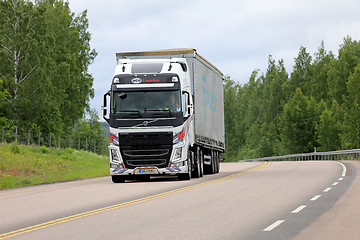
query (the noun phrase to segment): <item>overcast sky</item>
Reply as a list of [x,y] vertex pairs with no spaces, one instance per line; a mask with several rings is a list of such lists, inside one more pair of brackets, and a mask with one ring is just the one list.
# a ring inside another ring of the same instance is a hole
[[241,84],[247,83],[253,70],[258,69],[262,72],[267,70],[268,57],[270,53],[276,61],[284,59],[288,74],[292,71],[293,64],[301,46],[305,47],[312,56],[324,40],[325,49],[332,52],[336,55],[340,45],[343,41],[344,37],[349,36],[356,40],[360,40],[360,0],[203,0],[184,0],[178,1],[156,0],[69,0],[71,11],[79,13],[87,9],[89,22],[89,31],[92,35],[91,47],[96,49],[98,56],[90,68],[90,72],[94,77],[95,98],[91,102],[91,107],[100,112],[102,95],[110,89],[110,84],[116,63],[115,52],[155,50],[174,48],[194,48],[224,73]]

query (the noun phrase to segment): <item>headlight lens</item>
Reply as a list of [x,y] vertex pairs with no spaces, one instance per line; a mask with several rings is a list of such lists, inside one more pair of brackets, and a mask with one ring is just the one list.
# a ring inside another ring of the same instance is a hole
[[118,153],[119,152],[114,149],[111,149],[111,153],[112,161],[115,162],[123,163],[122,159],[119,157]]
[[178,148],[176,149],[175,150],[174,157],[172,162],[180,161],[181,160],[182,148]]

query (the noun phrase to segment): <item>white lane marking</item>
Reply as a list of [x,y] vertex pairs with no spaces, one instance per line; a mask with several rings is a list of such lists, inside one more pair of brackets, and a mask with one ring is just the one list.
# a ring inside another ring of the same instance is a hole
[[306,205],[302,205],[300,206],[296,209],[291,212],[292,213],[298,213],[305,208],[306,208]]
[[275,222],[266,228],[262,230],[264,231],[271,231],[277,227],[285,221],[286,220],[279,220]]
[[320,199],[321,195],[317,195],[315,196],[311,199],[309,200],[312,201],[316,201],[319,197]]
[[346,174],[346,168],[344,164],[340,162],[336,162],[339,163],[343,168],[342,176],[343,178]]
[[335,182],[331,185],[335,186],[340,182]]
[[342,176],[341,178],[337,179],[340,181],[343,180]]
[[332,188],[327,188],[322,192],[329,192],[331,189]]

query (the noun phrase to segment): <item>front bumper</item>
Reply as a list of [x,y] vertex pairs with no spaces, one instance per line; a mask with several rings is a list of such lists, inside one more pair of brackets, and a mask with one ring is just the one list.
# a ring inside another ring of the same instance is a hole
[[[155,176],[170,175],[176,175],[186,173],[188,173],[188,167],[185,162],[182,162],[178,164],[172,164],[168,167],[164,168],[159,168],[150,166],[148,167],[138,167],[134,169],[127,169],[123,166],[119,164],[118,165],[113,163],[111,164],[110,169],[110,175],[136,176],[145,175]],[[183,166],[178,166],[181,165]]]

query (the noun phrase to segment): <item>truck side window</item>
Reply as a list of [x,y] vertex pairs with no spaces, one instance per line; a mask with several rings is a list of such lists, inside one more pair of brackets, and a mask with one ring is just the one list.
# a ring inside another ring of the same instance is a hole
[[187,93],[183,93],[182,96],[182,108],[183,116],[186,117],[187,115],[187,106],[188,108],[187,101]]

